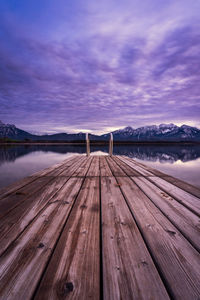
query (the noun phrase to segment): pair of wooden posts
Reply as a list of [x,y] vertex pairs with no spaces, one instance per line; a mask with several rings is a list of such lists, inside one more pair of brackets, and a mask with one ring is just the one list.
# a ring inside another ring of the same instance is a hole
[[[88,157],[90,154],[90,145],[89,136],[87,132],[86,135],[86,153]],[[113,152],[113,137],[112,133],[110,133],[109,148],[109,155],[112,156]]]

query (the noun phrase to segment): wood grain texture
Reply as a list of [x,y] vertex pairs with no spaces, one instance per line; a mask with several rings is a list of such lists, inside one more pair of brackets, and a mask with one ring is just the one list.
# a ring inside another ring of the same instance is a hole
[[198,216],[197,216],[180,203],[163,191],[156,186],[151,182],[145,178],[139,177],[132,177],[132,179],[140,188],[152,201],[162,212],[184,235],[192,244],[199,252],[200,248],[200,220]]
[[113,159],[113,158],[109,156],[110,157],[106,157],[106,159],[111,170],[113,175],[116,176],[127,176],[126,174],[118,165]]
[[[198,188],[193,187],[158,171],[152,169],[127,157],[115,156],[92,156],[79,155],[73,156],[58,164],[22,180],[9,188],[4,189],[0,201],[0,264],[0,300],[43,299],[112,299],[167,299],[168,295],[174,299],[200,299],[200,260],[198,251],[200,247],[199,228],[199,207]],[[103,286],[103,294],[99,292]]]
[[144,242],[142,237],[130,212],[118,185],[116,181],[113,177],[103,177],[101,180],[101,192],[102,214],[102,245],[103,267],[103,275],[104,297],[105,300],[130,299],[169,299],[168,295]]
[[79,156],[81,157],[77,157],[74,162],[70,166],[66,165],[63,165],[61,172],[59,172],[59,176],[66,176],[68,177],[73,176],[74,172],[76,172],[77,169],[80,168],[81,165],[85,163],[84,162],[88,159],[84,156]]
[[38,290],[35,299],[98,299],[100,298],[100,268],[99,261],[100,263],[99,226],[100,211],[99,208],[99,178],[95,178],[87,177],[76,201],[69,218],[66,224],[54,253],[48,266]]
[[[184,181],[174,177],[161,172],[146,165],[138,162],[130,158],[123,156],[116,156],[117,158],[127,162],[132,162],[133,164],[132,163],[133,168],[137,168],[137,166],[140,166],[141,168],[138,169],[138,172],[141,171],[144,176],[155,176],[153,175],[160,177],[178,187],[190,193],[199,198],[200,198],[200,188],[199,188],[188,183]],[[147,171],[147,172],[141,170],[143,169],[140,169],[142,168]]]
[[163,276],[172,295],[176,299],[198,299],[200,296],[200,258],[199,254],[164,215],[160,211],[136,185],[130,178],[118,177],[117,180],[125,196],[136,221],[141,231],[151,253]]
[[38,179],[38,177],[49,176],[54,176],[54,174],[55,170],[59,170],[61,166],[62,166],[65,164],[71,165],[75,162],[74,161],[79,159],[79,156],[75,156],[75,155],[63,161],[45,169],[37,172],[14,183],[4,188],[0,189],[0,201],[1,203],[1,199],[13,193],[15,194],[19,189],[23,188],[27,185]]
[[84,161],[77,169],[73,174],[73,176],[78,177],[86,176],[87,173],[91,163],[92,159],[91,155],[90,157],[89,157],[85,160]]
[[28,201],[29,198],[33,195],[38,192],[46,185],[51,181],[54,179],[49,177],[48,178],[42,177],[38,177],[37,179],[33,181],[14,192],[10,193],[0,201],[0,218],[1,218],[7,214],[12,210],[18,206],[22,205],[24,201]]
[[157,177],[152,177],[148,179],[155,184],[164,191],[168,194],[176,199],[181,203],[184,205],[199,216],[200,216],[200,199],[193,195],[172,184],[161,178]]
[[106,160],[105,156],[101,156],[100,159],[100,175],[103,176],[113,176],[109,166]]
[[199,198],[200,198],[200,188],[197,187],[190,184],[186,182],[171,176],[167,176],[167,175],[163,177],[165,180],[169,182],[186,191],[189,193],[190,193]]
[[44,186],[44,188],[26,199],[23,203],[11,211],[0,220],[0,233],[1,231],[0,240],[0,256],[5,250],[28,225],[47,204],[51,199],[62,187],[66,182],[69,179],[65,177],[66,178],[55,178],[48,184]]
[[114,156],[112,156],[112,158],[118,166],[122,169],[124,173],[126,173],[127,176],[141,176],[141,174],[136,171],[136,170],[131,167],[127,165],[127,163]]
[[55,196],[51,200],[45,208],[38,216],[33,223],[30,224],[23,233],[7,250],[0,259],[0,279],[1,283],[0,288],[0,299],[16,299],[18,300],[31,299],[33,294],[55,245],[75,199],[80,189],[83,178],[71,178]]
[[87,176],[91,177],[100,176],[99,162],[99,158],[98,156],[94,156],[90,165],[89,169],[87,173]]
[[140,175],[146,177],[150,176],[154,176],[153,174],[144,168],[136,164],[134,161],[123,156],[117,156],[118,159],[124,162],[130,167],[137,171]]

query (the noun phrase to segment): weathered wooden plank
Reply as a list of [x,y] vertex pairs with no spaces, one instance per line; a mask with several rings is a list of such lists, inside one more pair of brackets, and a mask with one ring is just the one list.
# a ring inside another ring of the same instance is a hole
[[37,215],[45,206],[51,199],[62,187],[66,182],[69,178],[64,177],[60,178],[56,178],[52,181],[46,185],[40,190],[26,199],[23,203],[11,211],[0,220],[0,233],[1,231],[0,240],[0,256],[4,252],[6,248],[10,245]]
[[100,288],[99,284],[100,280],[100,272],[99,263],[100,259],[99,230],[99,178],[97,177],[93,178],[87,177],[77,199],[64,229],[52,257],[38,290],[35,299],[99,299],[100,295]]
[[75,160],[76,161],[69,166],[71,167],[66,166],[65,168],[65,165],[64,165],[61,171],[60,173],[59,171],[59,176],[65,176],[69,177],[73,176],[74,172],[82,165],[87,161],[87,157],[85,156],[81,156],[81,157]]
[[200,216],[200,199],[191,194],[168,182],[161,178],[157,177],[150,177],[152,178],[148,178],[148,179],[159,187],[168,194],[177,200],[188,208],[199,216]]
[[200,258],[198,253],[191,245],[181,234],[177,229],[161,212],[135,184],[130,178],[118,177],[117,179],[129,205],[129,206],[140,229],[151,253],[169,289],[172,296],[176,299],[198,299],[200,296]]
[[38,178],[38,176],[28,176],[24,178],[19,180],[18,181],[7,186],[1,189],[0,190],[0,201],[5,197],[6,197],[12,193],[16,193],[18,190],[19,189],[23,188],[25,185],[29,184]]
[[[146,170],[147,170],[153,174],[153,175],[161,177],[165,176],[166,174],[162,172],[147,165],[142,163],[135,160],[134,159],[134,163],[139,166],[140,166]],[[130,160],[131,160],[131,158],[127,158]]]
[[140,168],[137,170],[143,173],[141,174],[144,176],[152,176],[157,175],[155,176],[161,177],[165,180],[182,189],[195,196],[200,198],[200,188],[199,188],[188,183],[184,181],[174,177],[161,172],[146,165],[138,162],[132,159],[125,156],[119,157],[121,156],[117,156],[117,158],[125,160],[133,163],[132,166],[132,167],[137,169],[137,166],[139,166],[146,170],[148,172],[146,172]]
[[51,200],[45,208],[39,215],[34,222],[30,224],[23,233],[7,250],[0,259],[0,278],[1,282],[0,289],[0,299],[16,299],[18,300],[31,299],[54,247],[66,221],[72,206],[81,186],[83,179],[81,178],[71,178],[55,196]]
[[198,250],[200,250],[200,219],[193,213],[173,198],[164,192],[156,186],[151,182],[145,178],[139,177],[132,177],[132,179],[141,189],[152,201],[167,217],[184,235],[192,244]]
[[78,156],[73,156],[63,161],[45,169],[35,173],[16,182],[4,188],[0,189],[0,202],[2,198],[6,197],[12,193],[15,193],[20,189],[24,187],[37,179],[42,176],[53,176],[53,171],[54,171],[60,168],[60,166],[61,166],[66,163],[73,164],[74,160],[77,160]]
[[81,164],[79,168],[73,173],[73,176],[81,177],[82,176],[86,176],[88,170],[92,160],[92,159],[91,155],[89,158],[88,156],[86,160],[84,160],[83,164]]
[[58,163],[57,163],[50,167],[44,169],[33,174],[33,176],[53,176],[53,172],[58,169],[63,165],[66,164],[67,166],[67,164],[71,165],[71,163],[75,160],[79,158],[79,156],[76,156],[74,155],[70,157]]
[[111,170],[113,175],[116,176],[127,176],[126,174],[118,165],[113,159],[113,158],[109,156],[107,157],[106,158],[106,159]]
[[122,160],[121,161],[118,157],[112,156],[113,159],[119,166],[127,175],[128,176],[141,176],[141,174],[136,171],[136,170],[131,167],[127,165],[127,163]]
[[101,156],[100,159],[100,175],[103,176],[113,176],[109,166],[106,160],[105,156]]
[[153,174],[142,167],[138,165],[132,160],[131,160],[126,157],[122,156],[118,156],[116,157],[125,163],[129,166],[136,170],[138,173],[145,177],[152,176],[153,176]]
[[101,177],[101,184],[102,225],[102,245],[103,267],[103,286],[104,300],[131,299],[169,299],[168,295],[153,262],[135,222],[131,214],[114,177]]
[[60,166],[46,175],[47,176],[65,176],[70,177],[76,170],[80,165],[81,164],[85,161],[86,157],[84,156],[74,156],[72,160],[68,160],[65,162]]
[[87,176],[93,176],[91,177],[100,176],[99,160],[99,157],[98,156],[94,156],[90,165],[89,169],[87,173]]
[[177,178],[170,176],[164,176],[163,179],[165,179],[167,181],[191,194],[192,194],[197,197],[200,198],[200,190],[199,188],[188,183]]
[[29,198],[30,198],[30,196],[41,190],[45,185],[53,179],[54,178],[46,178],[44,177],[40,178],[40,177],[35,180],[36,181],[31,182],[28,184],[19,189],[15,192],[10,193],[10,194],[2,199],[1,198],[0,205],[0,218],[1,218],[5,215],[11,210],[20,205]]

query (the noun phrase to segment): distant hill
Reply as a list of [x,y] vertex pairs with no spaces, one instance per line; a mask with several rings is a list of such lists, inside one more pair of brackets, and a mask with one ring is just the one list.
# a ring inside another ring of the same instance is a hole
[[[155,125],[150,126],[146,126],[135,129],[129,126],[112,132],[115,141],[119,141],[148,142],[152,142],[161,141],[166,142],[170,141],[177,142],[181,141],[196,142],[200,142],[200,129],[193,127],[187,125],[177,126],[173,124],[160,124],[159,126]],[[70,142],[75,141],[81,141],[85,140],[85,133],[72,134],[64,133],[60,133],[49,135],[35,135],[27,132],[16,127],[15,125],[5,124],[0,121],[0,138],[3,139],[7,138],[12,140],[25,141],[23,140],[29,141],[66,141]],[[91,140],[101,141],[105,141],[109,139],[110,133],[97,136],[99,135],[90,135]]]

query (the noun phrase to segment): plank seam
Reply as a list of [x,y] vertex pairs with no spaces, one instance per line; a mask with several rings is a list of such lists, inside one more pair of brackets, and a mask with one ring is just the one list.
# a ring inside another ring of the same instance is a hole
[[[72,177],[67,177],[67,179],[63,185],[58,189],[60,190],[58,190],[52,195],[44,206],[33,218],[24,228],[13,240],[6,248],[1,254],[0,257],[4,254],[7,249],[20,237],[30,224],[32,224],[37,217],[38,217],[40,213],[44,211],[53,197],[58,193],[69,180]],[[54,178],[48,182],[48,184],[52,182],[54,179]],[[17,205],[13,208],[13,209],[20,205],[21,204]],[[22,203],[28,199],[26,198],[25,200],[20,203]],[[74,172],[76,171],[78,167],[74,170]],[[44,185],[42,188],[37,191],[39,191],[44,187]],[[12,209],[8,212],[9,213]],[[3,215],[5,216],[8,214]],[[84,179],[83,180],[84,182]]]
[[[199,249],[193,242],[190,238],[190,237],[185,234],[174,222],[175,221],[171,220],[169,216],[155,203],[154,202],[146,192],[134,181],[133,176],[129,176],[127,173],[127,177],[129,177],[134,184],[145,194],[150,201],[166,218],[170,223],[172,223],[179,233],[180,234],[182,234],[185,239],[190,243],[193,248],[199,252]],[[190,211],[187,206],[185,206],[180,202],[175,199],[175,197],[173,197],[175,200],[176,201],[182,205],[187,209]],[[147,180],[153,184],[154,184],[154,182],[150,180],[146,177],[143,177]],[[117,161],[115,161],[118,166],[121,167],[120,164],[119,165]],[[155,184],[160,190],[162,190],[161,187],[160,187]],[[163,190],[167,195],[168,193]],[[126,172],[125,170],[122,171]],[[193,214],[193,211],[192,212]]]
[[34,292],[33,293],[32,298],[31,296],[30,300],[33,300],[35,297],[37,293],[39,287],[45,274],[50,262],[52,257],[54,253],[60,238],[64,230],[70,216],[75,204],[78,197],[85,181],[86,180],[86,176],[89,169],[93,160],[94,159],[92,159],[89,166],[88,167],[86,174],[83,179],[79,190],[75,198],[68,215],[65,221],[58,237],[56,240],[55,244],[49,257],[48,261],[47,261],[42,273],[40,279],[39,279]]
[[[162,282],[165,287],[168,294],[171,299],[175,298],[173,296],[173,295],[172,291],[166,280],[162,271],[154,258],[152,254],[152,252],[149,246],[147,241],[146,240],[138,223],[134,215],[134,214],[131,209],[126,198],[125,194],[124,194],[122,189],[116,176],[113,175],[115,178],[121,192],[123,196],[127,206],[135,222],[140,233],[142,237],[144,242],[147,249],[157,270]],[[111,172],[113,173],[112,170],[111,168]],[[129,178],[128,174],[127,177]],[[120,165],[119,167],[121,168]],[[108,163],[109,165],[109,162]]]
[[[188,209],[197,216],[200,217],[199,213],[198,213],[186,203],[184,202],[183,202],[169,192],[168,192],[165,190],[160,186],[154,182],[151,178],[152,177],[157,177],[162,179],[161,177],[157,176],[152,173],[152,176],[142,176],[142,174],[140,173],[142,177],[146,178],[148,180],[164,192],[169,196],[174,198],[175,200]],[[184,190],[183,188],[182,190],[188,193],[189,194],[190,194],[189,192]],[[121,159],[117,157],[118,159],[122,161]],[[127,176],[131,178],[131,176],[127,175]],[[198,198],[197,196],[193,195],[194,196],[197,198]],[[181,187],[176,186],[179,188]],[[125,171],[124,172],[127,174]],[[171,184],[170,181],[169,183]]]

